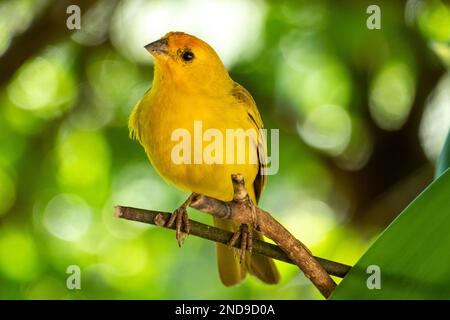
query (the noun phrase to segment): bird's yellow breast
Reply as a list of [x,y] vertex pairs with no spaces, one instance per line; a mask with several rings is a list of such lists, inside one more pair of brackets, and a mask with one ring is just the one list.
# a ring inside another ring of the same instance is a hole
[[[251,186],[258,172],[259,166],[250,159],[251,152],[256,146],[249,140],[245,140],[245,163],[237,163],[239,142],[235,140],[230,150],[231,142],[227,140],[227,133],[230,140],[230,133],[240,129],[244,130],[255,129],[245,110],[232,96],[220,97],[190,94],[189,92],[166,92],[160,89],[156,91],[149,91],[137,107],[133,116],[135,129],[140,132],[140,140],[151,162],[160,175],[183,190],[202,194],[226,201],[232,200],[233,194],[231,174],[240,173],[244,175],[247,186]],[[180,148],[180,143],[186,143],[186,133],[190,139],[190,145],[183,144],[189,148],[190,157],[186,157],[186,152],[177,152]],[[190,164],[173,158],[181,153],[185,159],[190,158]],[[236,152],[231,156],[234,160],[230,162],[231,157],[227,158],[229,152]],[[210,154],[214,161],[220,163],[211,163]],[[253,193],[252,187],[248,192]],[[220,135],[222,140],[216,139]]]

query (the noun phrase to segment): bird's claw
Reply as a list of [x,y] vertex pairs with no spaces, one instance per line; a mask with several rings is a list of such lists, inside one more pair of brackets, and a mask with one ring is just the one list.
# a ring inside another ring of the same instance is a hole
[[189,220],[186,207],[182,206],[181,207],[175,210],[172,214],[169,220],[166,225],[168,227],[172,227],[175,222],[176,237],[179,247],[181,247],[190,230],[189,221]]
[[245,256],[246,252],[252,253],[252,234],[247,224],[241,224],[239,228],[234,234],[228,243],[229,246],[234,247],[234,246],[240,237],[240,247],[235,249],[239,254],[240,263],[241,263],[245,260]]
[[246,203],[247,205],[250,209],[251,213],[252,227],[256,230],[260,229],[259,228],[258,218],[257,214],[257,210],[255,205],[248,195],[247,196]]

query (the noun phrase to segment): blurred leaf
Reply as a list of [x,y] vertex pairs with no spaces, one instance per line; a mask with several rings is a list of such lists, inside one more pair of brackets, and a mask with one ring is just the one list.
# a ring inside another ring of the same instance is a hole
[[437,163],[436,169],[435,178],[437,178],[445,172],[450,166],[450,129],[446,140]]
[[428,38],[433,40],[445,42],[450,39],[450,8],[445,4],[440,1],[432,0],[434,1],[423,1],[424,4],[419,13],[418,20],[418,24],[420,29],[424,35]]
[[[450,171],[447,171],[435,181],[405,209],[374,243],[353,268],[333,294],[332,299],[444,299],[450,297],[450,261],[442,258],[447,256],[450,249],[450,217],[448,204],[450,199]],[[372,273],[367,271],[368,266],[379,266],[381,273],[381,289],[368,289],[367,282]]]

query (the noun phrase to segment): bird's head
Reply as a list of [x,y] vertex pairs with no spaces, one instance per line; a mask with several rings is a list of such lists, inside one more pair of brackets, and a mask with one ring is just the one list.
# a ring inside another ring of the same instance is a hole
[[181,32],[170,32],[160,39],[145,46],[145,48],[155,59],[155,65],[164,78],[172,77],[175,81],[186,81],[202,84],[214,82],[229,81],[228,73],[219,57],[212,47],[197,37]]

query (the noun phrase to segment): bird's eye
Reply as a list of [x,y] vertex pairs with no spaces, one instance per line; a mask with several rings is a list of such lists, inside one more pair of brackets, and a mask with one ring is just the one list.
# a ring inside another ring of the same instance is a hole
[[187,62],[188,62],[194,59],[194,53],[188,50],[182,53],[182,59]]

